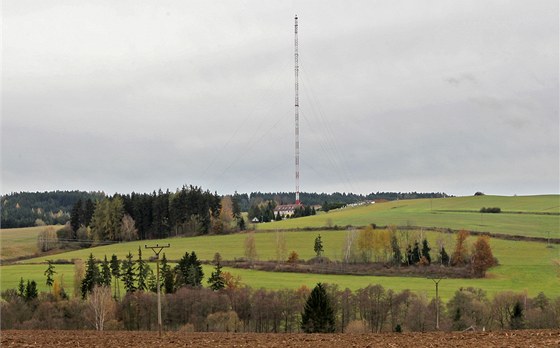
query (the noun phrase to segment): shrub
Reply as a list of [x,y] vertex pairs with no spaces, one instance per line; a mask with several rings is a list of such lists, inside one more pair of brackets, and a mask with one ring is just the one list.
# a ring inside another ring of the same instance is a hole
[[487,207],[489,208],[484,207],[480,209],[480,213],[501,213],[501,208],[497,207]]
[[362,320],[354,320],[350,322],[349,322],[346,327],[344,331],[344,332],[349,333],[366,333],[369,331],[366,322]]

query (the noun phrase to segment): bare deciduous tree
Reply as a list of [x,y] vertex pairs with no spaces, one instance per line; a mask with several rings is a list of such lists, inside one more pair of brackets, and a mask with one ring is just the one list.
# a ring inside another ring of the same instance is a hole
[[51,226],[41,231],[40,231],[37,237],[37,246],[40,252],[45,252],[51,250],[58,247],[58,238],[54,227]]
[[138,231],[135,226],[135,222],[133,218],[129,215],[125,214],[122,219],[121,222],[121,237],[123,241],[130,241],[137,240],[138,238]]
[[275,242],[276,250],[276,259],[278,262],[286,260],[287,256],[287,252],[286,241],[285,233],[283,232],[276,231],[276,238]]
[[255,240],[254,233],[252,232],[250,233],[249,233],[244,243],[245,257],[250,261],[256,260],[257,256],[257,253]]
[[103,331],[105,322],[109,320],[113,315],[115,310],[115,303],[112,297],[111,288],[104,286],[95,286],[91,294],[89,294],[87,302],[88,306],[88,317],[97,331]]

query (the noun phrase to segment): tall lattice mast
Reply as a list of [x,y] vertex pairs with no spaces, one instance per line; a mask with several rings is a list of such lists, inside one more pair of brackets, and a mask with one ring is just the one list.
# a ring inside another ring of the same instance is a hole
[[296,14],[295,19],[295,70],[295,170],[296,192],[296,205],[300,205],[299,190],[299,131],[299,97],[298,74],[299,67],[298,64],[298,18]]

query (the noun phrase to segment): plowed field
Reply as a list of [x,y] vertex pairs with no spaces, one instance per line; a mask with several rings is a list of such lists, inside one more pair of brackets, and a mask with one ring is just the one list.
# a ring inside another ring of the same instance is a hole
[[495,332],[444,333],[440,332],[395,334],[391,333],[375,334],[265,334],[243,333],[193,333],[165,332],[160,340],[157,332],[141,332],[107,331],[103,332],[89,331],[21,331],[8,330],[1,332],[1,347],[112,347],[273,347],[334,347],[338,348],[349,347],[423,347],[520,347],[524,348],[535,347],[560,347],[560,330],[530,330]]

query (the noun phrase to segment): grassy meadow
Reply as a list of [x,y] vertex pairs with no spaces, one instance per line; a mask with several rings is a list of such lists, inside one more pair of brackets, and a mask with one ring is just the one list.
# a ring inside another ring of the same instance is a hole
[[[520,292],[526,291],[531,297],[542,291],[549,296],[557,295],[560,279],[557,274],[559,270],[553,263],[553,259],[560,259],[560,246],[547,247],[546,243],[491,239],[491,244],[494,254],[500,260],[500,265],[491,269],[485,279],[447,279],[441,289],[442,297],[452,296],[453,292],[461,287],[479,287],[491,294],[502,291],[510,290]],[[281,273],[224,268],[234,275],[239,275],[243,283],[255,288],[277,289],[282,288],[297,288],[303,285],[311,287],[318,282],[336,283],[340,287],[355,290],[371,284],[379,284],[397,291],[409,289],[430,295],[434,284],[428,279],[413,277],[387,277],[336,275],[323,275],[292,273]],[[1,289],[16,287],[21,276],[38,281],[40,289],[46,290],[43,273],[46,268],[44,262],[48,259],[84,259],[92,252],[96,258],[102,259],[106,254],[109,258],[115,252],[121,259],[130,251],[136,259],[138,247],[144,248],[144,243],[132,242],[94,248],[27,260],[15,265],[1,266]],[[242,257],[244,252],[243,243],[248,234],[237,234],[224,236],[206,236],[150,241],[149,245],[170,243],[171,247],[166,250],[166,256],[171,259],[178,259],[187,251],[195,250],[200,259],[211,260],[215,252],[219,252],[225,260]],[[304,260],[314,256],[313,243],[318,232],[284,232],[288,251],[295,250]],[[326,256],[334,260],[340,260],[347,231],[325,231],[321,233]],[[255,233],[257,251],[261,260],[273,260],[276,256],[275,242],[277,234],[273,232]],[[71,289],[73,273],[73,265],[57,265],[55,270],[64,275],[64,283]],[[436,232],[423,233],[433,246],[438,239],[446,238],[449,242],[454,243],[453,236]],[[205,275],[209,276],[212,270],[212,266],[204,266]],[[152,251],[143,249],[143,255],[146,259]],[[475,237],[469,237],[471,243]]]
[[39,232],[47,228],[46,226],[39,226],[35,227],[22,228],[8,229],[0,229],[0,260],[12,259],[15,258],[37,254],[37,237]]
[[[373,223],[381,226],[385,225],[435,227],[458,229],[535,237],[551,237],[560,238],[560,195],[543,195],[541,196],[521,196],[513,197],[491,196],[455,197],[448,198],[404,200],[373,204],[366,206],[352,207],[331,211],[313,216],[257,225],[258,230],[292,229],[305,227],[342,226],[350,225],[357,226],[363,226]],[[500,207],[503,212],[499,214],[482,214],[478,211],[483,207]]]
[[[558,201],[560,196],[506,197],[485,196],[479,197],[465,197],[425,200],[407,200],[375,204],[368,206],[343,209],[316,216],[259,225],[254,237],[259,260],[276,260],[277,238],[285,238],[286,255],[295,250],[301,259],[309,259],[315,256],[313,249],[315,237],[321,233],[324,249],[324,255],[332,260],[341,260],[346,239],[351,231],[295,231],[278,232],[278,230],[323,226],[328,218],[333,225],[364,225],[374,222],[379,225],[387,224],[460,228],[501,233],[547,237],[560,238],[558,215],[542,215],[534,213],[559,213]],[[489,270],[485,279],[445,279],[440,286],[441,297],[448,300],[459,287],[476,287],[484,289],[491,295],[501,291],[527,292],[530,297],[542,291],[549,296],[558,296],[560,285],[560,268],[552,263],[560,257],[560,244],[549,246],[543,242],[513,241],[494,238],[490,241],[494,254],[501,264]],[[61,260],[86,259],[91,252],[98,259],[115,254],[122,260],[130,251],[136,260],[139,246],[143,251],[143,257],[148,259],[153,251],[144,249],[145,245],[168,244],[172,246],[164,251],[168,259],[178,260],[187,252],[195,251],[201,260],[211,260],[217,251],[226,261],[244,257],[244,241],[248,237],[247,233],[218,236],[214,235],[121,243],[27,259],[16,264],[0,266],[0,289],[15,288],[20,278],[36,280],[40,290],[47,290],[43,273],[46,268],[45,260]],[[243,283],[255,288],[298,288],[303,285],[312,287],[318,282],[335,283],[341,288],[359,289],[371,284],[379,284],[396,291],[408,289],[434,297],[434,285],[431,280],[417,277],[387,277],[282,273],[224,268],[234,275],[239,275]],[[20,254],[34,255],[36,246],[36,236],[41,227],[25,229],[0,230],[2,245],[2,258],[12,258]],[[437,245],[442,242],[448,251],[452,252],[455,241],[455,234],[420,230],[398,231],[401,238],[407,238],[412,241],[426,237],[432,248],[432,259],[436,258]],[[69,293],[72,289],[73,265],[56,265],[57,276],[63,275],[64,283]],[[482,207],[501,207],[503,214],[481,214],[477,211]],[[205,277],[210,276],[212,266],[204,266]],[[468,242],[473,243],[476,237],[471,236]]]

